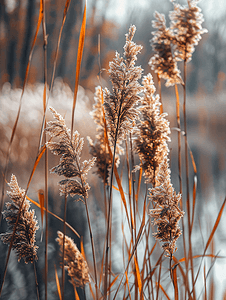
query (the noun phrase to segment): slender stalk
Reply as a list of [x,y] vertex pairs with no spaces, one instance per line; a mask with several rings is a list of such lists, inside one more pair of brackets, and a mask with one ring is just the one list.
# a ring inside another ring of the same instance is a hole
[[[134,173],[131,172],[130,174],[132,185],[133,204],[133,209],[134,217],[133,215],[134,223],[134,236],[133,240],[135,241],[137,238],[136,231],[137,233],[136,226],[136,217],[138,212],[136,203],[135,190],[135,184]],[[134,160],[132,142],[132,137],[131,132],[129,137],[130,147],[131,164],[132,164],[131,170],[133,170],[134,166]],[[138,281],[136,269],[134,273],[135,277],[135,300],[138,299]],[[137,248],[134,254],[136,258],[137,262],[138,261],[137,252]],[[141,300],[143,299],[143,296],[141,294]]]
[[131,225],[130,223],[131,227],[131,231],[132,243],[133,244],[134,237],[133,234],[134,224],[133,220],[134,220],[132,209],[131,192],[131,175],[130,171],[129,160],[128,149],[127,140],[125,140],[126,154],[127,174],[128,172],[128,197],[130,209],[130,213],[131,219],[130,217]]
[[[111,171],[110,190],[110,194],[108,208],[108,216],[107,233],[106,237],[107,241],[106,246],[105,268],[104,288],[104,300],[106,300],[107,294],[107,276],[106,272],[108,272],[108,261],[109,241],[109,235],[111,220],[112,200],[112,188],[113,184],[114,168],[115,164],[116,146],[118,137],[119,125],[121,111],[124,98],[124,89],[123,87],[120,102],[120,104],[118,114],[117,124],[115,133],[114,146],[114,150],[112,162]],[[110,294],[110,289],[109,291],[109,296]],[[124,84],[125,86],[125,81]]]
[[[178,89],[177,85],[175,84],[176,103],[176,111],[177,119],[178,137],[178,162],[179,180],[180,192],[182,196],[182,180],[181,161],[181,133],[180,116],[180,105]],[[181,204],[180,202],[181,208],[182,210],[183,208],[182,197],[181,199]]]
[[164,113],[163,112],[163,105],[162,100],[161,85],[161,79],[157,73],[158,84],[158,88],[159,98],[161,104],[160,109],[160,114]]
[[[48,271],[48,153],[46,149],[45,156],[45,214],[46,226],[45,243],[45,299],[47,300],[47,289]],[[46,134],[44,137],[44,143],[46,143]],[[45,126],[46,128],[46,123]]]
[[[180,194],[183,195],[182,182],[182,170],[181,165],[182,167],[181,160],[182,162],[181,151],[181,133],[180,114],[180,103],[178,89],[177,85],[175,84],[176,103],[176,115],[177,119],[178,137],[178,166],[179,178]],[[183,235],[183,245],[185,261],[187,262],[187,258],[185,234],[184,234]],[[182,211],[183,209],[183,197],[181,197],[180,207]],[[185,233],[184,226],[184,218],[182,218],[182,231]],[[185,294],[188,287],[188,283],[186,279],[186,281]]]
[[162,259],[159,266],[159,267],[158,281],[156,282],[158,282],[157,291],[156,300],[160,299],[159,298],[159,291],[160,285],[161,275],[162,263]]
[[[111,220],[112,200],[112,192],[113,182],[114,168],[116,151],[116,147],[118,135],[119,127],[120,117],[122,106],[123,101],[124,97],[124,88],[122,91],[120,102],[120,107],[119,107],[117,123],[115,136],[114,143],[114,149],[112,163],[110,179],[110,192],[108,210],[108,222],[107,226],[106,243],[106,247],[105,266],[105,270],[104,289],[104,300],[108,299],[107,298],[107,283],[108,261],[109,241],[109,235]],[[109,291],[109,296],[110,294],[110,289]]]
[[[132,184],[133,190],[132,188],[133,194],[133,202],[134,218],[134,231],[135,235],[134,240],[136,240],[136,221],[137,209],[135,193],[135,188],[134,184],[135,184],[134,174],[132,171],[130,177],[131,175]],[[131,170],[133,170],[135,164],[134,161],[133,151],[132,140],[132,136],[130,132],[129,142],[130,140],[130,147],[131,159],[131,163],[132,165]]]
[[35,260],[33,257],[33,265],[34,269],[35,283],[36,286],[37,300],[41,299],[39,297],[38,283],[37,279],[37,275],[36,268]]
[[193,292],[194,300],[196,299],[196,296],[194,284],[194,274],[192,249],[191,234],[191,221],[190,206],[190,202],[189,183],[189,170],[188,153],[187,134],[187,127],[186,108],[186,58],[184,61],[184,83],[183,87],[184,91],[184,99],[183,108],[184,122],[185,142],[185,157],[186,177],[186,181],[187,199],[186,204],[187,210],[188,222],[188,226],[189,246],[189,250],[188,261],[186,265],[186,278],[188,275],[188,263],[190,259],[191,268],[192,280]]
[[[92,251],[93,259],[94,268],[95,286],[96,296],[96,300],[98,300],[98,292],[97,275],[97,270],[96,266],[95,251],[94,242],[92,230],[90,219],[90,217],[88,207],[87,198],[85,194],[83,196],[85,204],[87,216],[88,223],[90,235]],[[76,156],[76,163],[79,171],[80,181],[81,179],[82,188],[85,189],[84,187],[85,185],[82,177],[81,174],[80,166]]]
[[64,234],[63,239],[63,243],[62,260],[62,286],[61,290],[62,296],[62,300],[64,300],[64,287],[65,275],[64,264],[65,248],[65,243],[66,227],[66,218],[67,202],[67,196],[65,193],[64,209],[64,219],[63,234]]
[[88,208],[87,200],[86,197],[84,197],[86,210],[88,223],[90,235],[92,251],[93,256],[94,270],[95,281],[96,295],[96,299],[98,300],[98,293],[97,276],[96,262],[95,255],[95,250],[93,237],[91,224],[90,219]]
[[[46,211],[45,215],[46,221],[46,225],[45,246],[45,300],[47,300],[47,289],[48,269],[48,250],[47,252],[48,244],[48,155],[46,150],[45,152],[45,205]],[[41,0],[43,1],[43,17],[42,21],[43,35],[43,41],[44,61],[44,86],[43,101],[43,105],[44,113],[45,115],[46,107],[46,102],[47,96],[46,98],[47,86],[47,41],[46,26],[45,5],[45,0]],[[46,145],[46,135],[44,135],[44,142]],[[46,120],[45,122],[44,129],[46,128]]]
[[[112,194],[113,178],[114,166],[115,162],[116,146],[116,141],[115,141],[113,157],[112,165],[111,169],[110,191],[109,202],[108,207],[107,222],[107,226],[106,243],[105,264],[105,268],[104,287],[104,300],[108,299],[107,298],[107,290],[108,266],[108,260],[109,242],[109,235],[111,219],[112,200]],[[110,295],[110,290],[109,293]]]

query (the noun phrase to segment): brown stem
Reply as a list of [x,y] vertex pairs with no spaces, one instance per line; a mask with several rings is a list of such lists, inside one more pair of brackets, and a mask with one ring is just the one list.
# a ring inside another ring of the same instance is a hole
[[87,201],[86,197],[84,197],[86,210],[88,223],[90,235],[92,251],[93,256],[94,270],[95,281],[96,293],[96,299],[98,300],[98,293],[97,276],[96,262],[95,255],[95,250],[93,237],[91,225],[90,218],[89,214]]
[[[187,209],[188,227],[189,247],[189,252],[188,259],[189,259],[191,264],[192,282],[193,290],[194,300],[196,300],[196,296],[194,284],[194,274],[192,249],[191,234],[191,221],[190,206],[190,202],[189,183],[189,170],[188,153],[187,134],[187,127],[186,108],[186,58],[184,61],[184,83],[183,87],[184,91],[184,102],[183,106],[184,122],[185,142],[185,156],[186,176],[186,180],[187,198],[186,205]],[[189,261],[187,261],[186,266],[186,278],[188,275],[188,263]]]
[[65,243],[66,227],[66,217],[67,201],[67,196],[65,192],[64,210],[64,218],[63,222],[64,220],[63,232],[64,236],[63,237],[63,243],[62,260],[62,289],[61,287],[62,293],[61,291],[62,295],[62,300],[64,300],[64,290],[65,274],[64,265],[65,249]]
[[36,290],[37,296],[37,300],[39,300],[39,293],[38,286],[37,275],[35,262],[34,255],[33,257],[33,261],[32,264],[33,262],[34,272],[35,280]]
[[[96,294],[96,300],[98,300],[98,292],[97,275],[96,261],[95,256],[95,250],[93,237],[92,230],[89,213],[88,209],[87,198],[85,192],[84,192],[83,196],[85,204],[87,216],[89,229],[91,242],[92,252],[93,257],[94,271],[95,282]],[[76,153],[74,157],[75,158],[75,162],[77,166],[79,173],[79,177],[82,185],[82,189],[85,190],[85,184],[83,179],[79,162],[77,158],[77,157]],[[71,147],[73,150],[72,140],[71,142]]]
[[[114,149],[112,162],[110,182],[110,192],[108,210],[108,224],[107,222],[106,247],[105,266],[105,270],[104,289],[104,300],[108,299],[107,298],[107,286],[108,262],[109,242],[109,236],[111,220],[112,200],[112,194],[113,180],[114,168],[115,162],[116,148],[118,136],[119,127],[121,110],[122,109],[122,105],[124,98],[124,88],[122,91],[120,102],[120,106],[119,106],[117,123],[114,140]],[[109,298],[110,296],[110,289],[109,291]]]
[[161,104],[160,107],[160,114],[164,113],[163,112],[163,105],[162,100],[161,85],[161,79],[157,73],[158,82],[158,86],[159,98]]
[[[180,105],[178,89],[177,85],[175,83],[176,104],[176,111],[177,119],[178,137],[178,165],[179,177],[180,193],[182,196],[182,183],[181,160],[181,133],[180,116]],[[181,199],[181,204],[180,202],[181,208],[182,210],[183,208],[182,197]]]
[[[45,201],[46,215],[45,213],[46,221],[46,225],[45,246],[45,300],[47,300],[47,288],[48,268],[48,250],[47,252],[48,245],[48,155],[46,150],[45,155]],[[44,61],[44,87],[43,100],[43,104],[44,114],[46,110],[46,104],[47,96],[46,98],[47,86],[47,41],[46,26],[45,5],[45,0],[41,0],[43,1],[43,17],[42,21],[43,35],[43,41]],[[46,143],[46,134],[44,137],[44,143]],[[46,120],[45,122],[44,129],[46,128]]]

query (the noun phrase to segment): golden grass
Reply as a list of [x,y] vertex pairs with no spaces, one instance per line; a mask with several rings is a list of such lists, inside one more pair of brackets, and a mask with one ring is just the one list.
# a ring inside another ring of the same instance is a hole
[[[183,240],[180,244],[177,258],[174,247],[169,256],[161,247],[161,242],[172,242],[174,231],[170,230],[170,241],[163,237],[155,241],[152,235],[155,229],[149,218],[148,212],[152,203],[154,212],[161,208],[160,219],[170,208],[166,202],[158,204],[148,192],[148,188],[158,188],[160,180],[154,167],[154,185],[145,184],[142,176],[144,169],[142,162],[136,174],[134,170],[137,159],[131,130],[125,133],[126,148],[125,159],[127,168],[121,167],[121,177],[116,165],[117,145],[121,119],[132,109],[129,102],[124,110],[119,110],[117,117],[118,122],[113,142],[110,132],[109,120],[113,111],[111,107],[107,107],[107,92],[101,88],[102,105],[103,139],[105,153],[110,154],[111,168],[109,183],[95,180],[103,191],[102,196],[104,210],[105,226],[100,246],[102,248],[100,252],[97,243],[98,233],[93,229],[98,222],[91,211],[86,190],[87,186],[80,167],[75,171],[81,182],[83,193],[73,192],[81,196],[85,207],[91,245],[92,261],[85,252],[82,238],[75,229],[66,222],[67,216],[68,197],[70,193],[65,191],[63,219],[49,210],[48,205],[48,195],[50,187],[48,181],[48,153],[46,148],[48,124],[46,126],[46,111],[48,104],[47,66],[45,58],[45,65],[43,69],[44,77],[43,106],[43,124],[40,134],[40,139],[34,164],[31,170],[23,199],[19,208],[7,254],[3,276],[1,283],[0,296],[3,289],[13,243],[24,201],[28,200],[40,209],[41,214],[42,230],[45,223],[45,253],[37,254],[45,257],[45,269],[43,282],[37,282],[35,262],[33,260],[37,296],[38,300],[40,291],[38,285],[45,285],[45,299],[48,299],[49,268],[48,263],[48,215],[52,215],[63,223],[63,232],[62,261],[55,267],[55,280],[57,293],[60,300],[66,299],[65,286],[65,268],[65,248],[66,226],[81,239],[80,246],[82,259],[89,264],[91,283],[83,286],[83,292],[79,294],[74,284],[74,299],[102,299],[107,300],[114,299],[176,299],[198,299],[200,294],[205,299],[214,299],[214,280],[207,280],[215,261],[221,257],[215,254],[213,248],[209,255],[207,252],[211,244],[213,246],[215,234],[221,220],[226,202],[226,197],[220,209],[213,227],[203,249],[197,254],[193,255],[195,249],[193,240],[196,208],[197,179],[198,173],[195,159],[188,143],[186,96],[186,58],[184,62],[183,90],[184,96],[183,113],[184,137],[182,134],[180,114],[180,100],[177,85],[175,85],[176,103],[176,116],[178,136],[178,168],[180,192],[186,200],[186,208],[183,208],[183,200],[180,201],[180,209],[185,211],[187,221],[182,220]],[[17,128],[22,104],[22,100],[28,77],[33,51],[41,23],[43,27],[44,57],[48,46],[45,19],[45,1],[41,0],[40,5],[39,16],[36,30],[30,53],[23,85],[18,112],[12,131],[6,156],[6,161],[3,179],[1,206],[2,212],[5,194],[5,186],[10,153]],[[76,144],[73,139],[74,118],[86,29],[86,2],[85,4],[78,46],[74,95],[72,103],[71,134],[71,144]],[[44,174],[45,191],[38,191],[39,204],[27,196],[32,178],[45,152],[45,167]],[[51,92],[54,80],[61,38],[66,18],[70,5],[70,0],[67,0],[64,9],[62,23],[57,44],[52,77],[49,92]],[[113,203],[118,197],[121,202],[121,225],[118,226],[113,221]],[[119,244],[116,236],[120,236],[121,244],[120,270],[118,274],[116,272],[118,263],[113,260],[115,248],[114,243]],[[124,62],[129,64],[132,55],[126,45],[124,49],[128,56]],[[160,100],[164,105],[164,97],[161,91],[161,79],[158,75],[159,92],[161,96]],[[127,90],[118,84],[118,88],[121,92],[122,99]],[[201,290],[196,286],[201,277],[204,281]],[[62,268],[61,281],[58,277],[57,269]],[[192,198],[190,192],[190,179],[193,179]],[[211,264],[208,271],[205,259],[209,259]],[[186,197],[181,187],[186,182]],[[182,153],[184,149],[185,164],[182,163]],[[133,79],[124,79],[125,85]],[[165,222],[157,221],[159,228]],[[181,139],[184,139],[184,148],[181,147]],[[163,114],[163,104],[158,113]],[[133,64],[129,70],[135,73]],[[118,81],[111,77],[112,84]],[[48,142],[55,145],[51,137]],[[193,168],[193,173],[189,172],[189,166]],[[65,146],[62,142],[58,150]],[[131,37],[131,50],[134,45]],[[63,154],[60,162],[66,158]],[[57,228],[51,228],[56,234]],[[71,175],[65,176],[71,180]],[[175,202],[171,207],[176,208]],[[133,117],[129,116],[127,122]],[[127,42],[130,38],[128,33]],[[66,170],[69,165],[65,164]],[[121,226],[121,231],[117,230]],[[133,124],[135,128],[135,120]]]

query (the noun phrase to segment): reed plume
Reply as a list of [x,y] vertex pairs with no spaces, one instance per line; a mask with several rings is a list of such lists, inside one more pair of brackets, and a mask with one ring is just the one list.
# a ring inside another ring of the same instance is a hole
[[23,202],[22,210],[21,210],[13,241],[12,248],[16,251],[19,262],[23,258],[26,264],[29,262],[33,263],[34,261],[38,259],[37,252],[38,246],[35,245],[35,238],[36,232],[39,227],[37,224],[38,223],[35,215],[35,210],[30,210],[30,202],[25,199],[24,201],[25,194],[25,190],[20,188],[15,175],[12,175],[10,183],[8,184],[11,190],[6,192],[12,201],[6,203],[6,209],[2,212],[3,216],[6,220],[10,231],[0,234],[2,242],[6,244],[10,244],[12,235],[19,212],[20,206]]
[[71,279],[70,281],[74,287],[84,287],[85,285],[86,284],[90,282],[89,270],[88,269],[87,263],[78,249],[76,245],[73,240],[69,237],[63,234],[62,232],[58,231],[57,233],[59,237],[55,239],[58,243],[60,247],[61,255],[63,255],[63,242],[65,238],[64,247],[65,247],[64,252],[64,266],[68,273]]
[[149,188],[150,193],[149,196],[152,202],[153,202],[154,208],[150,210],[150,217],[154,219],[153,224],[157,226],[157,232],[153,234],[155,238],[159,240],[163,243],[162,248],[166,251],[166,255],[172,257],[173,253],[177,250],[176,246],[176,242],[180,235],[181,235],[181,231],[179,227],[179,222],[184,213],[179,207],[178,205],[181,199],[181,194],[176,194],[171,182],[169,165],[168,162],[168,158],[165,156],[161,164],[156,180],[156,186],[150,189]]
[[[96,174],[102,179],[104,183],[108,182],[110,174],[111,163],[111,159],[105,136],[107,134],[108,140],[110,139],[109,133],[106,133],[105,128],[104,120],[105,120],[103,100],[103,93],[102,89],[99,85],[95,90],[93,110],[90,113],[94,121],[97,125],[96,130],[97,132],[95,142],[88,136],[87,139],[89,143],[90,149],[90,154],[96,158],[95,164],[97,168]],[[123,149],[118,142],[116,146],[116,152],[115,161],[117,167],[120,162],[120,155],[123,154]],[[113,153],[113,148],[110,146],[110,148]]]
[[[66,179],[64,179],[59,182],[60,188],[60,193],[63,194],[72,196],[78,195],[84,198],[88,198],[88,191],[90,188],[89,184],[86,182],[88,171],[91,169],[95,162],[95,157],[88,161],[86,160],[80,163],[80,157],[84,142],[84,138],[80,138],[80,134],[76,130],[74,133],[72,139],[71,137],[70,130],[68,129],[62,116],[56,112],[53,108],[50,108],[51,111],[55,120],[48,122],[46,130],[52,138],[57,138],[60,140],[56,142],[50,141],[47,143],[47,147],[50,149],[53,154],[57,155],[61,155],[60,161],[59,165],[56,166],[51,169],[51,172],[56,174],[60,176],[62,175],[66,177]],[[80,197],[79,199],[83,201]]]
[[[156,184],[155,179],[158,174],[160,166],[165,158],[168,154],[168,149],[167,142],[170,141],[169,135],[170,133],[169,122],[165,118],[167,114],[160,114],[160,104],[158,95],[154,96],[155,90],[156,90],[153,81],[152,76],[153,75],[149,74],[144,77],[142,82],[144,87],[144,95],[141,100],[142,105],[139,109],[140,111],[140,121],[137,126],[138,127],[135,150],[136,150],[139,156],[144,173],[145,178],[147,183],[152,183],[153,187]],[[137,166],[135,170],[139,168]]]
[[171,22],[170,28],[174,33],[174,39],[173,41],[176,47],[175,52],[175,56],[184,61],[189,62],[195,49],[194,46],[199,44],[198,43],[201,39],[201,34],[208,32],[207,30],[202,28],[202,24],[204,20],[200,9],[197,5],[198,1],[196,0],[188,0],[188,6],[182,6],[172,1],[174,6],[174,11],[170,12],[169,15]]
[[183,83],[177,64],[178,59],[174,52],[174,44],[173,42],[175,38],[174,34],[172,29],[166,27],[165,15],[157,12],[153,13],[156,20],[152,21],[152,26],[157,29],[154,33],[152,31],[153,37],[150,42],[151,42],[152,48],[155,53],[148,63],[153,71],[158,74],[158,77],[166,80],[165,85],[168,87],[177,84]]
[[111,83],[112,83],[112,94],[106,87],[104,90],[104,105],[108,131],[110,135],[110,141],[113,146],[118,142],[123,141],[128,133],[133,131],[134,123],[138,116],[138,113],[136,109],[137,104],[140,99],[139,93],[142,92],[142,87],[138,81],[141,77],[143,69],[139,66],[134,66],[137,59],[137,54],[141,52],[142,46],[132,42],[136,29],[134,25],[129,28],[129,32],[126,36],[126,42],[124,46],[124,53],[122,58],[117,51],[114,60],[108,64],[110,67],[108,71]]

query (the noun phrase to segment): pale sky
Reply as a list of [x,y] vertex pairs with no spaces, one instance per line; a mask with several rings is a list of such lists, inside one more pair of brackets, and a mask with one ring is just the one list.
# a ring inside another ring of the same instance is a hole
[[[111,0],[107,12],[107,18],[115,20],[119,23],[123,23],[123,21],[127,18],[128,14],[132,11],[136,12],[137,8],[140,11],[148,9],[152,10],[152,6],[154,11],[157,7],[158,11],[164,13],[164,4],[167,3],[170,7],[170,0],[115,0]],[[226,16],[226,0],[201,0],[197,6],[200,6],[206,18],[215,20],[219,18],[224,15]],[[175,1],[185,5],[187,1]],[[161,11],[161,6],[163,9]],[[173,10],[173,4],[172,7]]]

